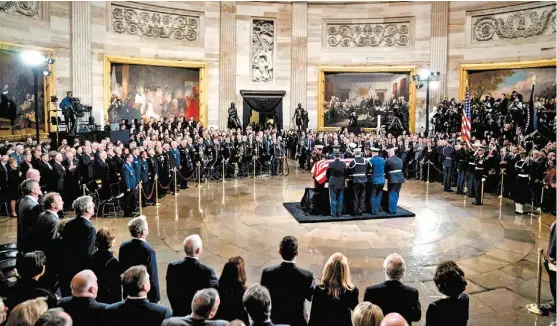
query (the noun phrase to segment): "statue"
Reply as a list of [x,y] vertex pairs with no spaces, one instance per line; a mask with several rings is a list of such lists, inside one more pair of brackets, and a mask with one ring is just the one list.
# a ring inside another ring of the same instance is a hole
[[[296,107],[294,115],[291,121],[295,121],[297,131],[298,130],[307,130],[305,129],[304,128],[304,110],[305,112],[305,116],[308,122],[310,121],[307,117],[307,113],[308,112],[303,109],[301,104],[299,103],[297,109]],[[307,121],[305,125],[307,129]]]
[[308,111],[304,109],[302,109],[302,123],[303,129],[304,131],[308,129],[308,125],[309,121]]
[[234,102],[233,101],[228,109],[228,128],[231,129],[236,129],[241,128],[241,124],[237,113],[237,109]]
[[357,127],[358,125],[358,118],[355,111],[353,111],[350,116],[349,119],[349,126],[352,127]]

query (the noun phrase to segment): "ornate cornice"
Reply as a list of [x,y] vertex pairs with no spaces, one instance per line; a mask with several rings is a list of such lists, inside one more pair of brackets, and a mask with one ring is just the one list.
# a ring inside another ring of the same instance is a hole
[[194,42],[200,40],[200,16],[192,14],[174,13],[170,12],[162,8],[139,5],[133,3],[119,2],[117,3],[111,3],[111,30],[117,33],[155,38],[179,40]]
[[375,22],[367,20],[346,22],[332,21],[324,23],[324,35],[326,35],[326,47],[333,48],[356,48],[379,47],[405,47],[411,44],[411,19],[401,21],[398,19],[395,21],[384,20],[380,22]]
[[549,5],[529,9],[521,8],[517,8],[513,11],[498,12],[487,14],[472,15],[472,30],[471,34],[473,43],[481,43],[490,41],[520,39],[530,38],[540,36],[549,35],[547,36],[555,35],[556,31],[556,8],[554,3]]
[[0,1],[0,12],[5,12],[10,14],[19,15],[27,17],[40,19],[40,17],[42,2],[38,1]]

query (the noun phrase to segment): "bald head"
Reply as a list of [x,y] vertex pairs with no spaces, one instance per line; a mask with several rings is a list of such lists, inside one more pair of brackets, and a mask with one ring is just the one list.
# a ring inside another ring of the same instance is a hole
[[97,278],[93,271],[89,270],[83,270],[74,276],[71,282],[72,295],[76,297],[89,297],[96,298],[98,289]]
[[380,326],[407,326],[409,325],[404,318],[400,314],[396,313],[390,313],[385,316],[384,317],[380,324]]
[[26,175],[26,179],[31,179],[37,182],[40,182],[40,173],[38,170],[31,168],[27,171]]

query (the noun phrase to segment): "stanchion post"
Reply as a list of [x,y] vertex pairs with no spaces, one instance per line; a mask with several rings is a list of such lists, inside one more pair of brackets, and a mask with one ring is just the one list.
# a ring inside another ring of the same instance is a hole
[[174,193],[176,197],[178,195],[177,180],[177,171],[175,166],[174,169]]
[[83,192],[83,196],[86,196],[86,186],[84,183],[82,186]]
[[503,168],[501,171],[501,189],[499,197],[501,199],[503,198],[504,184],[504,175],[505,173]]
[[158,175],[155,175],[155,186],[154,184],[155,189],[155,193],[156,199],[155,204],[157,207],[160,206],[158,198],[159,198],[158,195]]
[[484,186],[485,178],[482,177],[481,195],[481,202],[480,202],[483,206],[484,192]]
[[253,176],[255,180],[256,177],[256,160],[254,156],[253,161]]
[[143,215],[142,208],[142,181],[140,181],[138,185],[138,189],[139,207],[139,211],[140,215]]
[[544,191],[546,183],[544,179],[542,183],[541,197],[540,200],[540,210],[544,209],[543,208],[544,195]]
[[538,248],[537,274],[537,279],[536,296],[535,303],[529,304],[526,307],[529,312],[538,315],[543,315],[547,313],[543,311],[540,308],[540,298],[541,284],[542,262],[543,250],[540,248]]
[[428,164],[427,175],[426,185],[427,184],[431,183],[429,182],[430,170],[431,161],[429,159],[427,163]]
[[223,158],[222,165],[222,183],[226,182],[225,181],[225,161]]

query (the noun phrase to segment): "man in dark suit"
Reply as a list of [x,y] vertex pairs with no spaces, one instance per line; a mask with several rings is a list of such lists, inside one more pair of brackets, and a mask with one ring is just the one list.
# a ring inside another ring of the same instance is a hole
[[168,266],[166,278],[167,284],[167,293],[173,312],[174,316],[185,316],[191,313],[191,303],[197,291],[206,288],[218,288],[218,280],[213,269],[200,263],[199,258],[202,251],[202,241],[199,235],[194,234],[187,237],[184,241],[184,248],[186,255],[184,259],[172,262]]
[[[132,239],[122,243],[119,250],[119,259],[122,270],[125,270],[133,266],[141,265],[145,266],[149,275],[150,283],[149,289],[147,296],[148,300],[153,303],[158,303],[160,300],[160,292],[156,254],[154,250],[146,241],[149,231],[148,224],[144,216],[140,216],[129,221],[128,228]],[[125,298],[127,294],[124,287],[123,297]]]
[[191,303],[193,309],[192,314],[184,317],[175,317],[168,319],[163,322],[162,326],[225,326],[229,325],[229,322],[224,320],[211,320],[216,314],[220,304],[220,299],[217,290],[210,288],[212,289],[205,289],[197,291]]
[[539,306],[541,309],[549,312],[555,313],[556,309],[555,301],[556,299],[556,274],[555,270],[556,260],[556,222],[553,222],[550,228],[550,236],[547,251],[544,257],[544,266],[549,277],[550,289],[553,299],[553,301],[548,302]]
[[418,290],[403,284],[400,281],[404,275],[406,266],[402,257],[395,253],[390,255],[385,259],[384,264],[385,275],[387,279],[385,282],[365,288],[364,300],[372,303],[380,307],[384,315],[394,312],[398,313],[404,317],[410,325],[412,322],[421,320],[421,306],[419,300],[419,295]]
[[149,293],[151,284],[150,277],[145,266],[141,265],[131,267],[125,271],[122,277],[122,284],[124,292],[129,296],[123,301],[111,305],[107,307],[107,322],[108,326],[134,325],[151,326],[160,326],[164,320],[171,317],[171,312],[169,309],[150,302],[147,298],[147,293]]
[[298,268],[295,264],[295,258],[298,254],[298,242],[296,238],[292,236],[285,236],[281,242],[279,252],[284,261],[279,265],[268,267],[263,270],[260,284],[268,289],[270,293],[272,304],[271,318],[274,323],[283,323],[292,326],[307,326],[307,316],[305,308],[305,300],[311,301],[315,285],[312,272],[304,269]]
[[452,181],[454,165],[454,157],[455,151],[451,144],[450,145],[448,141],[444,140],[443,142],[444,146],[442,150],[443,158],[443,164],[442,162],[443,170],[443,183],[444,187],[443,192],[452,192],[451,185],[452,187]]
[[331,211],[331,216],[338,216],[342,215],[345,183],[346,165],[343,161],[340,160],[340,152],[337,150],[334,151],[335,160],[332,162],[330,162],[326,172],[326,177],[328,182],[329,192]]
[[57,153],[54,159],[52,178],[53,188],[51,191],[54,191],[60,194],[64,193],[64,187],[66,171],[63,165],[62,164],[62,159],[63,157],[61,153]]
[[95,204],[90,196],[81,196],[76,199],[72,205],[77,217],[68,220],[63,230],[62,243],[64,264],[60,268],[60,289],[63,296],[70,296],[70,282],[77,273],[83,270],[90,268],[91,257],[95,250],[96,236],[96,232],[95,228],[89,220],[94,214]]
[[98,286],[96,275],[90,270],[84,270],[75,275],[71,282],[71,286],[72,296],[63,298],[59,301],[58,306],[64,309],[64,311],[70,315],[75,325],[84,326],[94,326],[101,325],[106,317],[106,311],[107,305],[96,301]]
[[40,184],[43,189],[48,192],[55,191],[56,185],[55,176],[53,167],[49,161],[49,155],[45,153],[41,155],[41,161],[39,162],[38,169],[41,175],[41,179]]
[[64,202],[62,200],[60,194],[54,192],[46,194],[43,200],[43,204],[45,211],[38,216],[36,224],[32,231],[35,244],[34,250],[39,250],[44,252],[48,256],[50,252],[56,225],[59,221],[58,212],[62,210]]
[[387,148],[388,159],[385,165],[385,171],[388,182],[388,212],[392,214],[396,214],[398,205],[397,207],[400,192],[402,184],[405,180],[402,171],[403,163],[401,159],[397,157],[394,153],[394,146],[390,144]]
[[32,234],[32,230],[34,230],[38,216],[43,210],[43,206],[39,204],[39,195],[42,194],[39,183],[31,179],[27,179],[21,183],[21,190],[24,196],[19,201],[18,215],[17,240],[18,251],[22,255],[33,250],[34,244],[34,240]]
[[263,286],[258,284],[254,284],[254,285],[247,289],[243,297],[243,304],[246,311],[247,311],[253,322],[250,326],[282,326],[275,324],[271,321],[271,296],[268,289]]
[[8,188],[8,166],[7,168],[8,156],[3,154],[0,160],[0,200],[3,200],[7,194],[3,192]]

